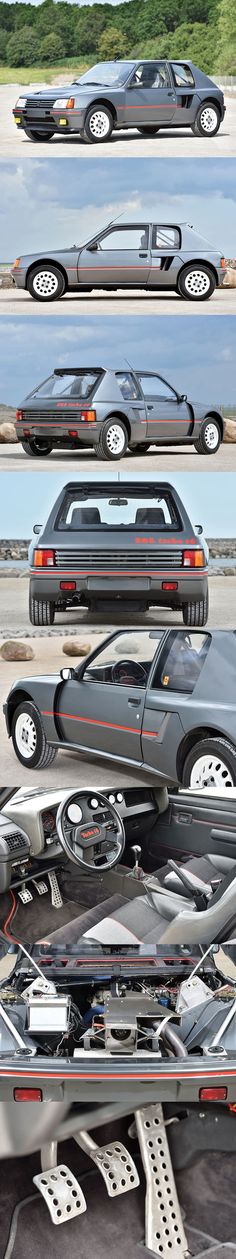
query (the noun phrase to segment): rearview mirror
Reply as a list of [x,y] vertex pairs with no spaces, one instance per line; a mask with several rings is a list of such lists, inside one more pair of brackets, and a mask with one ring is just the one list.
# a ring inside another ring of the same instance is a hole
[[39,535],[41,531],[42,527],[42,525],[38,525],[36,523],[33,527],[33,532],[35,535]]

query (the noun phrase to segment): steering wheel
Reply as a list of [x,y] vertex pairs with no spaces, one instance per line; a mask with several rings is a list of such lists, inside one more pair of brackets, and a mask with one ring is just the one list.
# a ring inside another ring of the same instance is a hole
[[123,822],[116,808],[110,803],[105,795],[95,792],[93,794],[81,791],[75,791],[59,804],[56,820],[56,825],[60,843],[67,857],[78,866],[90,872],[107,870],[117,865],[121,858],[124,850],[126,840]]
[[[132,684],[134,678],[134,684],[137,684],[143,685],[143,679],[146,685],[146,671],[143,665],[136,661],[128,660],[124,659],[116,662],[112,665],[111,676],[113,682],[118,682],[122,680],[121,671],[126,670],[128,671],[127,681],[127,685]],[[131,667],[132,669],[131,677],[129,677],[129,671]]]

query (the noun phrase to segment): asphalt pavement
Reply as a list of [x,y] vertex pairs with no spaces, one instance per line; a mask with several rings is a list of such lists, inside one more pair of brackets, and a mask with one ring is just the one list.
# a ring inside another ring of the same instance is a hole
[[93,449],[69,452],[64,449],[53,449],[52,454],[44,459],[27,457],[20,443],[0,445],[0,470],[6,472],[10,471],[37,472],[69,471],[74,475],[86,472],[94,476],[104,474],[122,472],[128,476],[138,473],[143,475],[155,472],[165,474],[171,472],[176,474],[183,471],[201,473],[224,473],[236,470],[236,443],[222,443],[214,456],[208,457],[198,455],[193,446],[157,447],[151,446],[146,455],[127,451],[126,456],[117,462],[107,461],[98,459]]
[[40,302],[34,300],[27,291],[13,287],[0,290],[0,315],[29,316],[65,316],[69,315],[82,316],[90,314],[100,316],[100,318],[121,315],[171,315],[178,316],[194,314],[199,316],[206,315],[220,316],[236,314],[236,288],[224,288],[216,289],[211,298],[203,302],[182,299],[175,291],[168,292],[168,296],[163,292],[153,293],[136,289],[125,293],[121,290],[105,293],[100,290],[93,290],[91,294],[87,295],[78,292],[65,294],[62,299],[52,302]]

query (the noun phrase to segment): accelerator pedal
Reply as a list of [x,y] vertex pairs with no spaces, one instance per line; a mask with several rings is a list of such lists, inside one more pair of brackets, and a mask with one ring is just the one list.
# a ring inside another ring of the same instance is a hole
[[135,1114],[137,1132],[146,1180],[145,1225],[145,1245],[153,1254],[163,1259],[185,1259],[189,1255],[187,1239],[185,1235],[172,1166],[165,1126],[162,1106],[158,1104],[137,1110]]
[[103,1177],[109,1197],[116,1197],[138,1187],[140,1182],[136,1166],[129,1152],[121,1142],[115,1141],[103,1146],[99,1146],[94,1142],[89,1133],[84,1131],[80,1131],[75,1138],[77,1142],[84,1151],[94,1162]]
[[61,908],[63,906],[63,902],[58,882],[57,876],[55,872],[49,871],[48,876],[49,885],[51,890],[51,903],[54,908],[57,909]]
[[82,1189],[77,1179],[66,1165],[61,1164],[56,1166],[48,1171],[44,1171],[33,1177],[33,1181],[42,1195],[48,1208],[53,1223],[57,1225],[61,1224],[85,1212],[87,1207]]

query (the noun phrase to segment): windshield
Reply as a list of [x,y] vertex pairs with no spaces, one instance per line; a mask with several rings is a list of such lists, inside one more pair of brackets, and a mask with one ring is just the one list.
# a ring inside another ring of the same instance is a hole
[[177,530],[181,528],[181,522],[175,505],[170,493],[155,495],[137,491],[129,496],[120,492],[111,496],[105,493],[99,495],[99,487],[95,493],[84,494],[73,489],[66,493],[55,525],[55,529],[75,531],[87,529],[131,529],[136,531],[156,528],[158,532],[173,529]]
[[91,370],[83,371],[76,371],[70,370],[57,370],[45,381],[34,390],[33,390],[29,397],[43,397],[47,398],[62,397],[74,397],[84,399],[90,395],[98,381],[100,373]]
[[120,84],[125,82],[132,70],[134,63],[129,61],[125,62],[119,62],[102,62],[92,67],[78,80],[75,81],[82,85],[86,84],[97,85],[103,84],[105,86],[113,83]]

